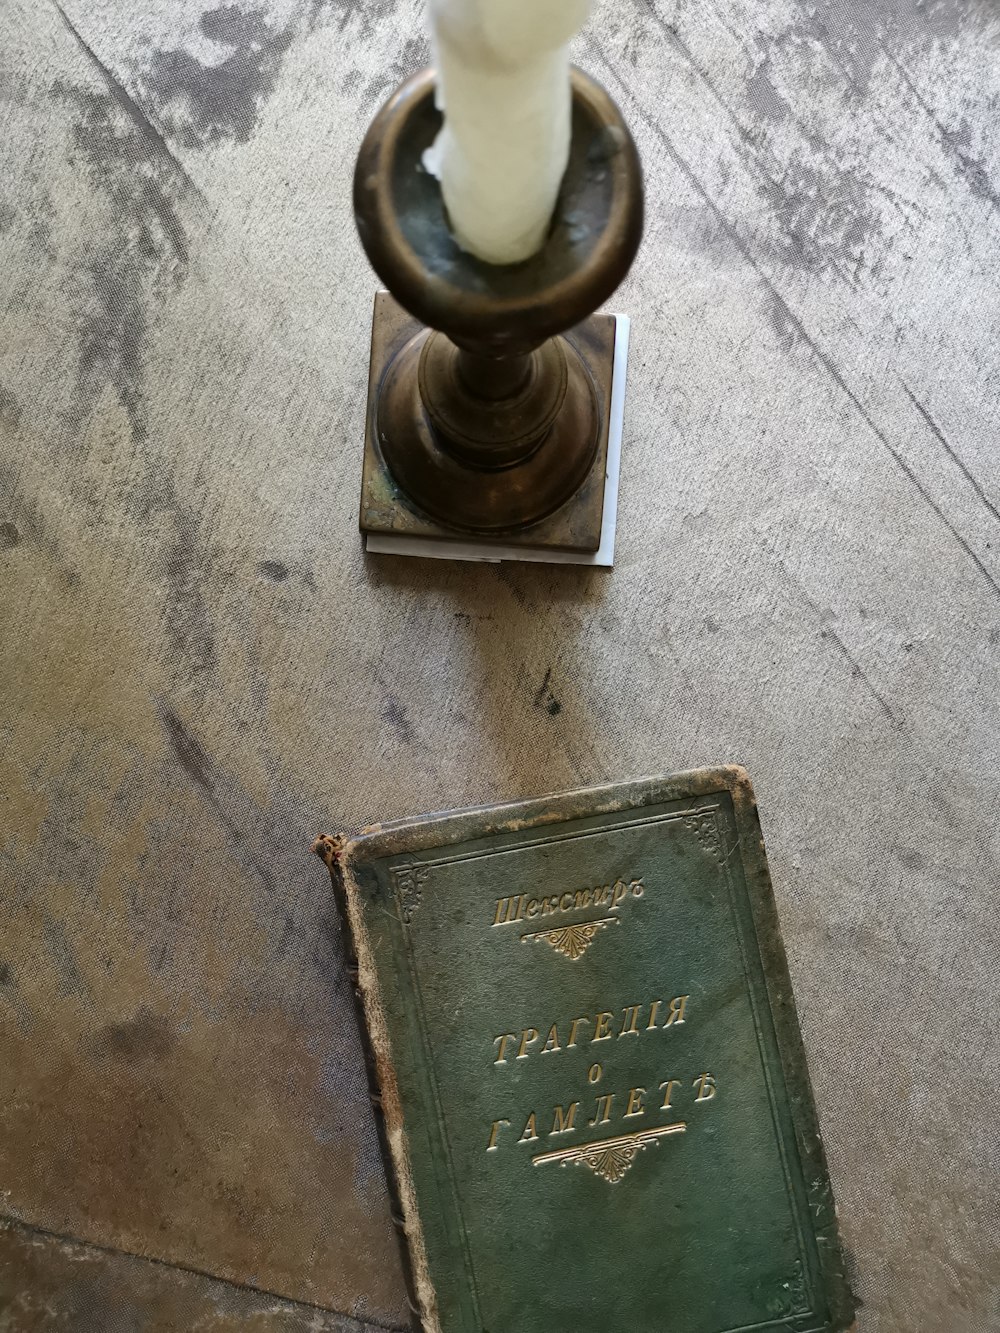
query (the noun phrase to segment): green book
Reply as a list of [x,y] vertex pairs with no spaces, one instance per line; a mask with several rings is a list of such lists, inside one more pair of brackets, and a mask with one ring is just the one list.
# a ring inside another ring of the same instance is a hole
[[833,1333],[852,1326],[854,1304],[846,1278],[833,1203],[750,779],[740,768],[722,768],[385,825],[351,840],[321,838],[356,960],[357,987],[387,1168],[399,1213],[417,1328],[436,1333]]

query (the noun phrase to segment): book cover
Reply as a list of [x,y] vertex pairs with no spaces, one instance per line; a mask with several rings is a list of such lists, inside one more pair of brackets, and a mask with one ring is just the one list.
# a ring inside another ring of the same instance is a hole
[[835,1333],[852,1326],[854,1304],[845,1275],[834,1208],[751,784],[743,769],[722,768],[385,825],[351,840],[320,838],[356,961],[356,984],[389,1178],[399,1211],[417,1328],[433,1333]]

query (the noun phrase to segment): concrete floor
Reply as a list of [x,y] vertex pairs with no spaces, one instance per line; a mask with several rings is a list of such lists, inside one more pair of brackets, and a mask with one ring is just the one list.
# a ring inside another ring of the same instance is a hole
[[362,556],[356,524],[373,277],[355,239],[349,202],[353,156],[377,104],[428,55],[417,0],[271,0],[206,9],[204,0],[2,0],[0,16],[0,1136],[0,1330],[355,1330],[404,1325],[403,1291],[328,884],[307,849],[317,831],[725,760],[745,763],[754,778],[864,1333],[995,1333],[1000,1326],[998,801],[1000,633],[1000,506],[997,246],[1000,241],[1000,18],[992,0],[601,0],[576,56],[624,106],[646,162],[649,208],[646,245],[616,304],[634,320],[617,567],[612,574],[532,567],[475,568]]

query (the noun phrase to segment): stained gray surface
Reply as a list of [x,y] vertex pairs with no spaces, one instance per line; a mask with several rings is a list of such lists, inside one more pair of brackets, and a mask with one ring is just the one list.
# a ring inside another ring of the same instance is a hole
[[383,1327],[279,1299],[258,1290],[242,1288],[176,1267],[61,1239],[6,1221],[0,1221],[0,1333],[77,1333],[136,1333],[147,1328],[182,1333],[379,1333]]
[[[391,1328],[404,1322],[403,1294],[328,891],[307,842],[319,829],[719,761],[742,760],[754,775],[846,1240],[855,1258],[863,1333],[993,1333],[1000,1324],[997,928],[1000,592],[996,255],[1000,232],[1000,19],[988,0],[602,0],[577,56],[626,107],[649,172],[648,241],[618,303],[634,320],[618,565],[612,576],[528,567],[474,569],[362,557],[355,528],[372,279],[351,229],[348,178],[363,129],[392,84],[427,58],[417,3],[299,0],[205,8],[204,0],[1,1],[0,6],[0,606],[0,920],[0,1188],[6,1216],[49,1232],[143,1255]],[[19,1268],[30,1326],[8,1299],[4,1329],[88,1328],[61,1279],[64,1251]],[[167,1330],[179,1307],[142,1299],[122,1327]],[[107,1257],[107,1282],[128,1289],[127,1260]],[[235,1302],[223,1327],[258,1316]]]

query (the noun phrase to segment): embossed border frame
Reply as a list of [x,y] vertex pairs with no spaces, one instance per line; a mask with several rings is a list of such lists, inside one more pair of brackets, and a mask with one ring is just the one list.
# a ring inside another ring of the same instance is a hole
[[[603,816],[681,801],[694,801],[694,809],[669,814],[691,816],[702,798],[729,793],[737,842],[727,848],[723,860],[732,909],[734,888],[727,862],[739,847],[754,948],[761,969],[756,985],[764,988],[778,1062],[786,1089],[794,1086],[797,1095],[787,1101],[786,1119],[792,1131],[793,1146],[775,1125],[780,1146],[796,1149],[805,1199],[796,1201],[813,1214],[815,1291],[827,1309],[817,1326],[817,1313],[792,1310],[756,1324],[717,1333],[816,1333],[827,1326],[845,1330],[852,1325],[855,1303],[847,1281],[823,1147],[796,1014],[752,784],[744,769],[728,766],[600,788],[588,789],[503,806],[473,809],[399,821],[369,830],[345,850],[345,877],[355,897],[352,914],[355,930],[362,926],[364,895],[352,872],[401,857],[433,863],[420,855],[463,842]],[[389,1125],[396,1172],[409,1174],[401,1106],[396,1108],[398,1122]],[[383,1019],[378,977],[371,976],[364,998],[366,1011]],[[380,1074],[395,1083],[391,1049],[375,1050]],[[408,953],[401,918],[387,914],[395,924],[389,939]],[[447,1179],[452,1193],[457,1193],[450,1162]],[[737,919],[741,952],[747,945]],[[797,1226],[802,1226],[800,1210],[793,1208]],[[413,1219],[422,1234],[419,1216]]]

